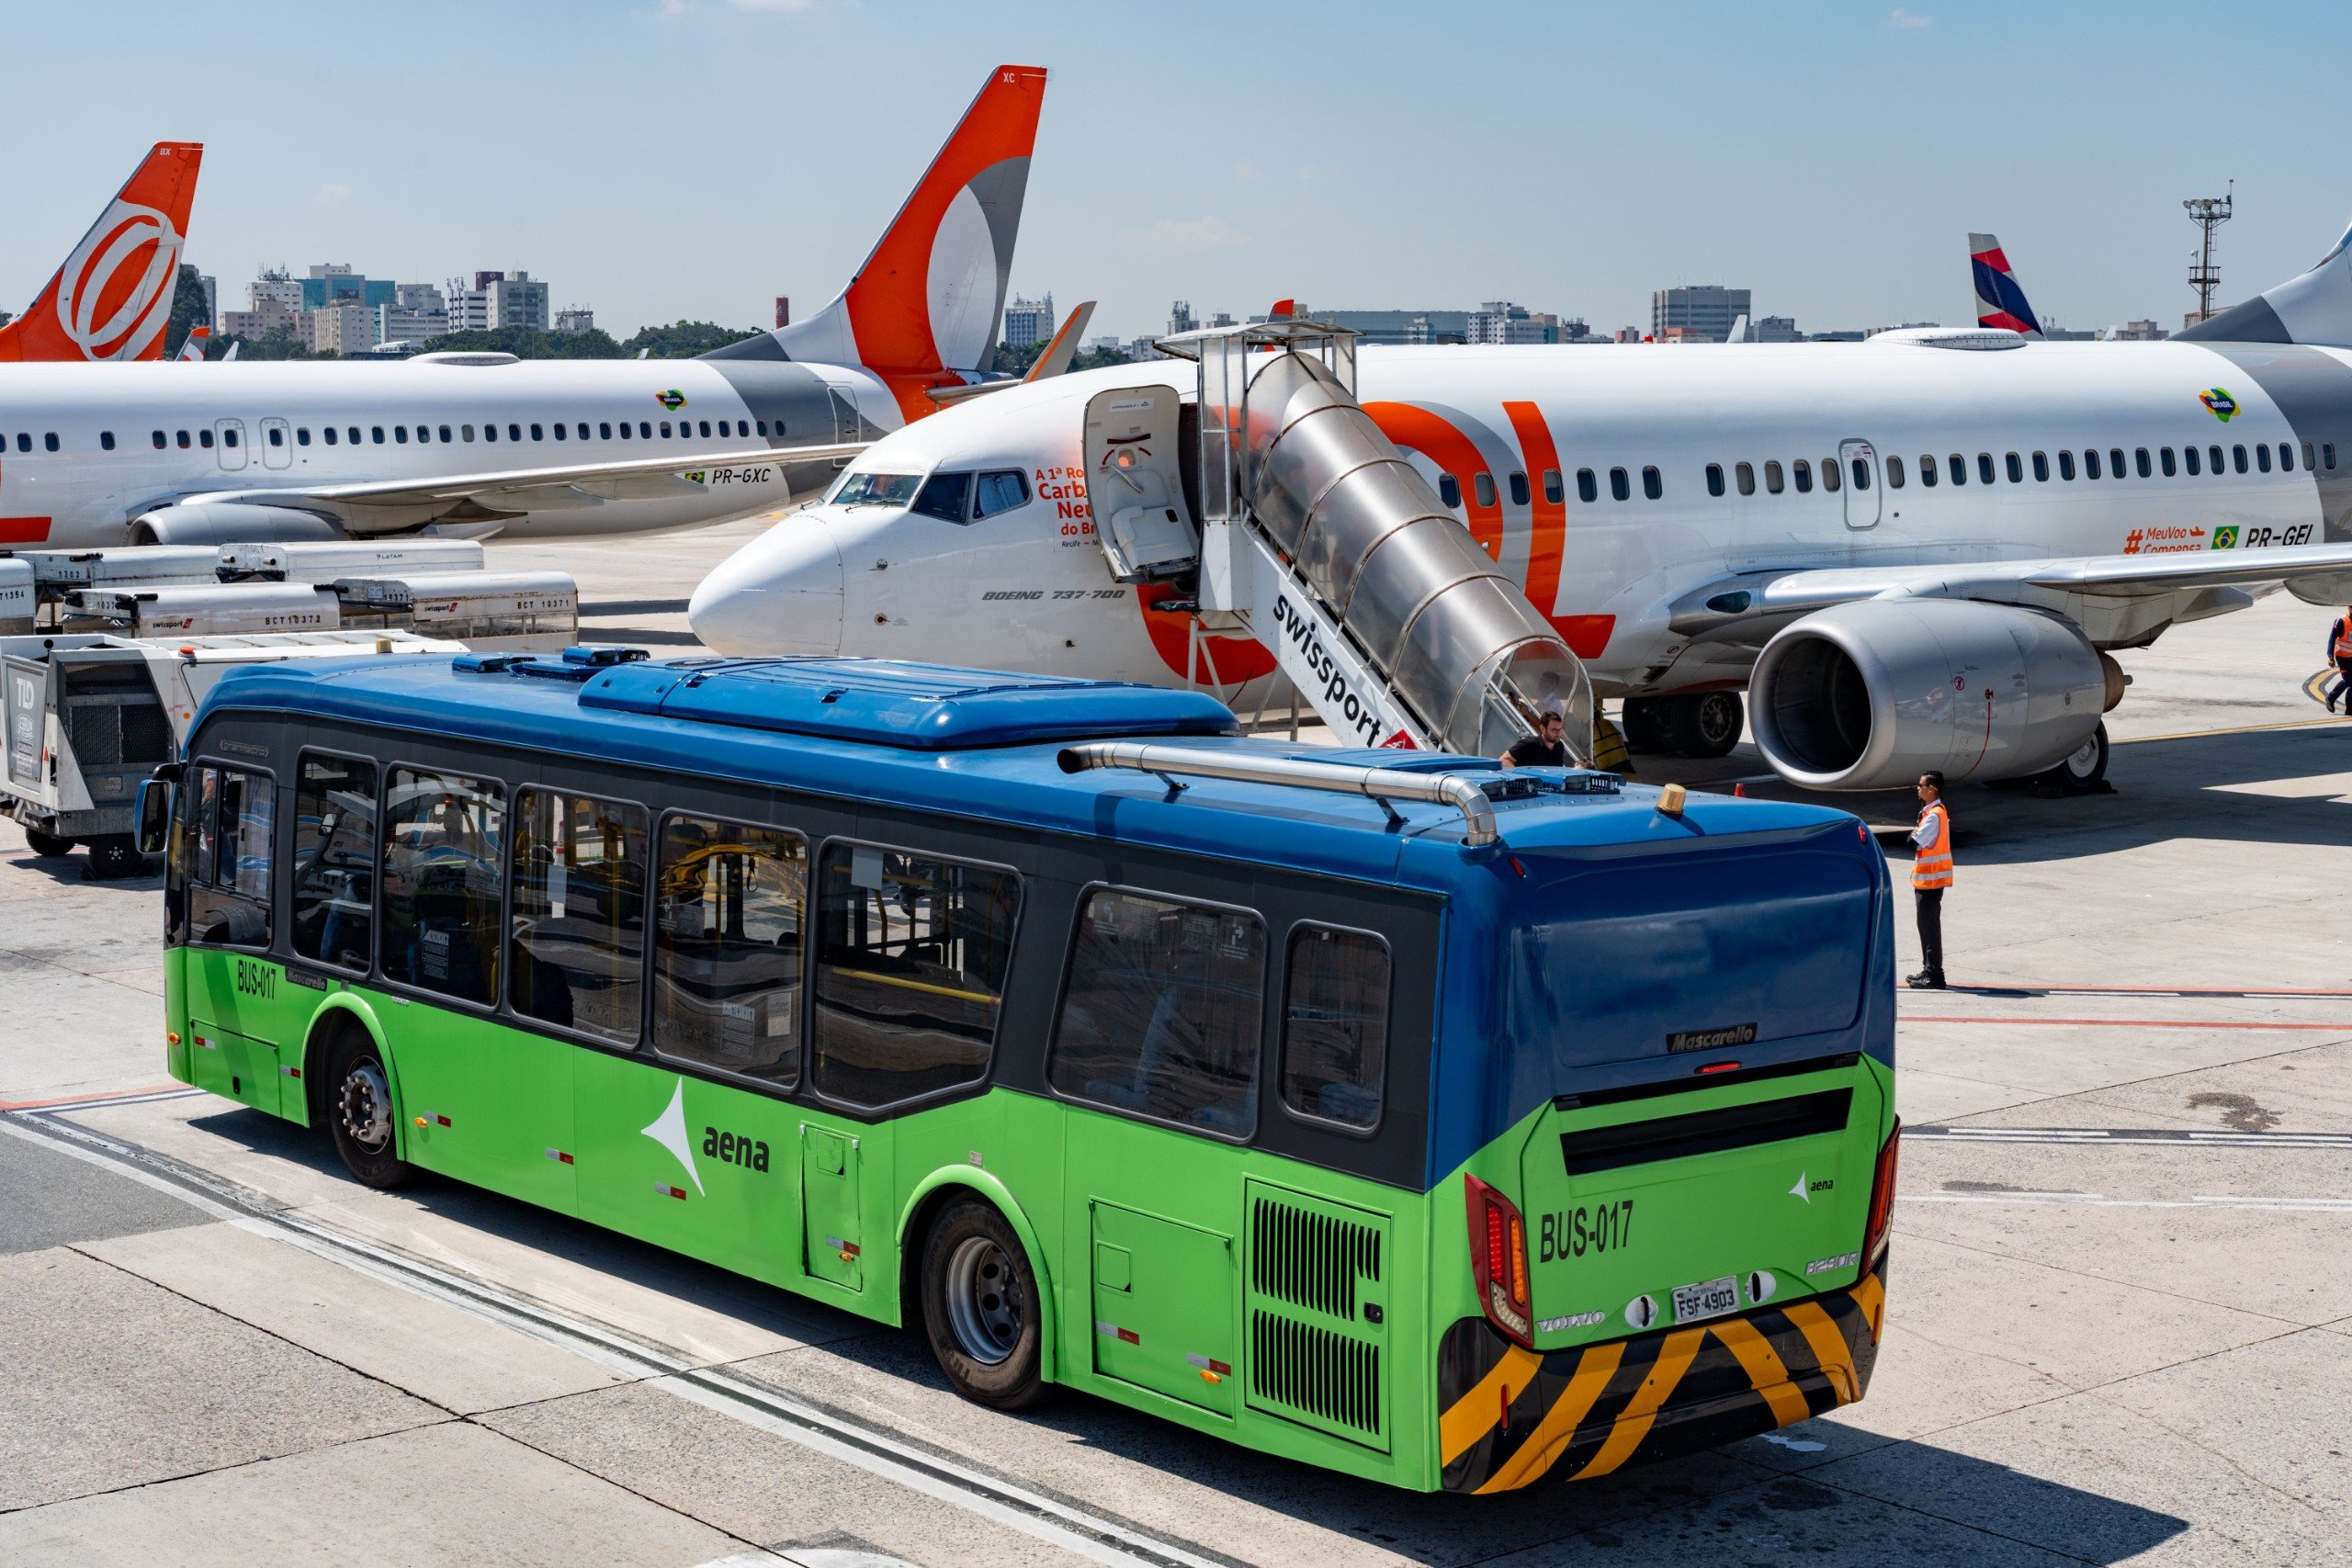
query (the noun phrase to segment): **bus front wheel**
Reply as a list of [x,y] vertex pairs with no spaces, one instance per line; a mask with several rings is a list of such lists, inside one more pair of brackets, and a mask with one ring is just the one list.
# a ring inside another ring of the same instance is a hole
[[1042,1376],[1039,1294],[1035,1270],[1016,1233],[994,1206],[977,1198],[955,1201],[927,1231],[922,1262],[922,1303],[924,1329],[937,1361],[958,1393],[998,1409],[1015,1409],[1035,1403],[1048,1392]]
[[376,1044],[362,1030],[346,1028],[338,1033],[328,1053],[326,1119],[337,1153],[353,1175],[366,1186],[380,1190],[399,1187],[408,1179],[413,1168],[397,1156],[395,1112],[388,1075]]

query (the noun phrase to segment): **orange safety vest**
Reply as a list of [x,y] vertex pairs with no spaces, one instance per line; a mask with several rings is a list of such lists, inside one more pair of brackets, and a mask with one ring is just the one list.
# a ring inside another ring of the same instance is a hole
[[2336,634],[2333,647],[2334,657],[2339,660],[2352,659],[2352,615],[2336,622]]
[[1933,825],[1933,836],[1926,845],[1917,850],[1912,873],[1912,886],[1917,889],[1938,889],[1951,886],[1954,879],[1948,810],[1939,799],[1923,809],[1919,820],[1919,826]]

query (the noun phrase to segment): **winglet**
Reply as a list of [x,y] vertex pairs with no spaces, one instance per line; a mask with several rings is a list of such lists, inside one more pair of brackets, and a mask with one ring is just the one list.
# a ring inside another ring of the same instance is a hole
[[1096,301],[1087,300],[1074,308],[1023,379],[1034,382],[1066,373],[1075,357],[1081,336],[1096,306]]
[[119,361],[161,359],[202,153],[201,143],[157,142],[23,317],[0,328],[0,361]]

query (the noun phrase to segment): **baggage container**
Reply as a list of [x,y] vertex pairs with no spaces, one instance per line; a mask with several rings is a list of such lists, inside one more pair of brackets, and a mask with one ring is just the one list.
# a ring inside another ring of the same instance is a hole
[[484,547],[476,541],[430,538],[381,541],[269,541],[224,545],[218,547],[217,575],[224,583],[253,580],[330,583],[339,579],[381,573],[479,571],[484,567]]
[[86,550],[23,550],[8,552],[6,558],[24,563],[31,569],[35,593],[37,624],[61,625],[64,601],[74,592],[98,590],[126,591],[168,584],[210,583],[217,581],[217,547],[181,546],[107,548]]
[[0,636],[28,633],[34,630],[39,603],[36,580],[31,563],[0,558]]
[[560,571],[490,572],[485,571],[344,578],[333,584],[345,627],[405,627],[422,635],[460,640],[475,650],[559,651],[578,640],[578,591],[574,579]]
[[340,626],[338,601],[332,588],[319,584],[256,582],[230,584],[168,585],[141,590],[77,590],[67,595],[61,620],[68,632],[106,632],[138,638],[328,631]]

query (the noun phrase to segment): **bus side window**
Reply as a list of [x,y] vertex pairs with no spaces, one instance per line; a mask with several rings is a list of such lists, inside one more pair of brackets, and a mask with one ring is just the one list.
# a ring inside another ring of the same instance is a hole
[[975,1082],[985,1075],[1001,1014],[1001,998],[1022,898],[1020,879],[1012,872],[866,845],[837,843],[825,849],[820,869],[811,1052],[814,1084],[822,1093],[861,1107],[883,1107]]
[[271,874],[274,843],[274,782],[268,775],[208,765],[196,770],[193,863],[187,878],[190,941],[203,944],[265,947],[270,942]]
[[366,971],[370,952],[375,878],[376,769],[372,763],[306,751],[299,759],[295,807],[292,888],[289,906],[291,946],[300,956],[340,968]]
[[1050,1085],[1063,1095],[1232,1139],[1245,1139],[1254,1131],[1266,942],[1262,924],[1255,914],[1187,905],[1140,894],[1099,888],[1089,892],[1080,908],[1048,1065]]
[[386,978],[487,1008],[497,998],[505,792],[503,783],[397,766],[389,774],[385,798],[381,861],[381,921],[378,935],[379,962]]
[[1302,1116],[1368,1131],[1379,1122],[1390,1002],[1390,955],[1385,941],[1368,933],[1301,923],[1291,935],[1285,968],[1280,1083],[1283,1105]]
[[781,1086],[797,1079],[800,1053],[798,1020],[803,964],[808,851],[805,840],[789,831],[674,814],[665,820],[661,838],[652,981],[652,1044],[660,1055]]
[[516,1014],[630,1045],[639,1041],[648,837],[645,807],[536,787],[517,790],[511,856],[512,882],[508,1002]]

